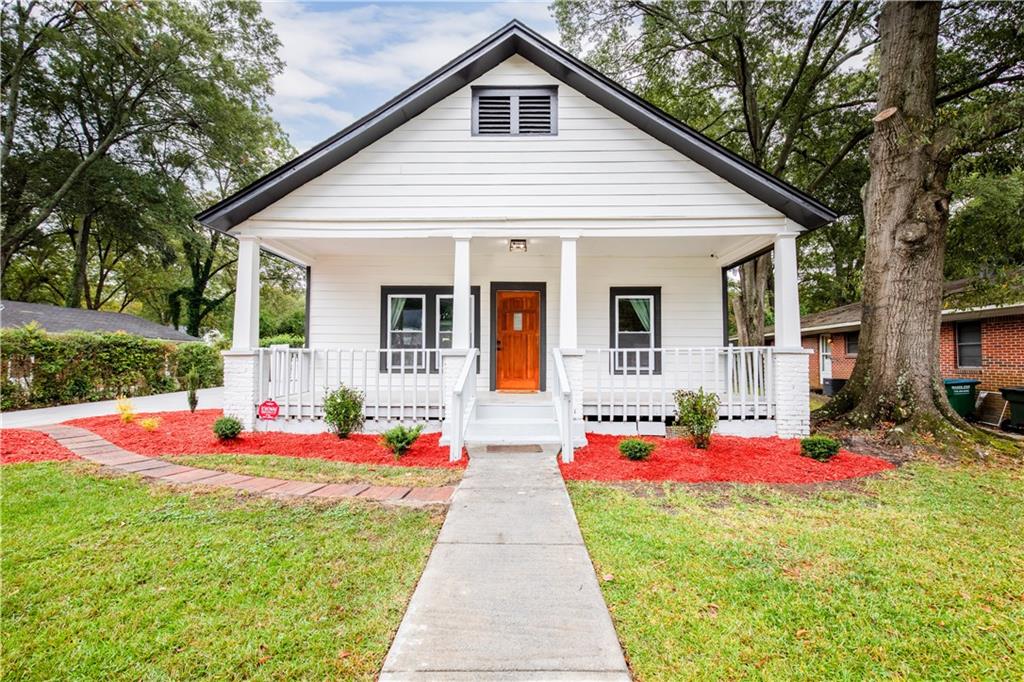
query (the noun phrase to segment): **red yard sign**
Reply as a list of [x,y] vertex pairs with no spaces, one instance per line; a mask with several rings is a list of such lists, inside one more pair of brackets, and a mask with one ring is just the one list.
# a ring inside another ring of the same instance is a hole
[[280,409],[278,404],[272,400],[267,400],[258,405],[257,415],[259,419],[266,420],[275,420],[279,413]]

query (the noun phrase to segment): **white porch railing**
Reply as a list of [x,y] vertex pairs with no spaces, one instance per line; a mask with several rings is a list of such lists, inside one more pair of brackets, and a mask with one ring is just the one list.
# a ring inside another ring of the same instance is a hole
[[679,389],[695,391],[701,387],[707,392],[716,392],[720,399],[720,419],[773,419],[775,415],[775,400],[773,384],[774,356],[772,347],[698,347],[693,348],[635,349],[589,349],[584,351],[582,399],[584,418],[602,421],[635,420],[663,421],[676,415],[676,405],[672,394]]
[[561,350],[555,347],[552,351],[553,365],[553,400],[561,441],[561,456],[564,463],[572,462],[574,458],[573,441],[573,407],[571,386]]
[[279,404],[281,419],[323,419],[323,398],[341,385],[360,390],[364,396],[364,413],[367,420],[377,422],[442,420],[444,416],[444,379],[440,351],[436,349],[315,349],[276,346],[259,350],[258,367],[257,405],[270,398]]
[[465,362],[454,385],[452,393],[451,416],[449,428],[450,461],[455,462],[461,460],[466,431],[473,417],[476,403],[476,359],[479,351],[474,348],[467,352]]

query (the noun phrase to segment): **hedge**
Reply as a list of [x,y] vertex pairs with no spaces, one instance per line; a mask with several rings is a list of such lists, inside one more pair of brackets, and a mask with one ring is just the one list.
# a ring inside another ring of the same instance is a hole
[[200,375],[201,387],[217,386],[222,383],[223,370],[220,355],[215,349],[202,343],[174,344],[119,332],[111,333],[76,332],[60,334],[51,334],[31,325],[26,327],[0,330],[0,409],[7,410],[114,399],[120,396],[139,396],[181,390],[184,376],[193,365]]

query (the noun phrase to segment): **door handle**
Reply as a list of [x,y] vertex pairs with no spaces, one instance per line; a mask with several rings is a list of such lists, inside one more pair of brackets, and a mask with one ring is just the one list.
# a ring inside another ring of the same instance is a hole
[[496,351],[501,351],[502,349],[502,345],[500,340],[496,340]]

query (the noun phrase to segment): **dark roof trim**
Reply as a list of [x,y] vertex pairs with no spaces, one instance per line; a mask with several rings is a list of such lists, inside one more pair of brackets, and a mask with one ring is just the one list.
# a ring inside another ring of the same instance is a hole
[[337,165],[446,97],[467,85],[514,54],[519,54],[550,74],[640,129],[774,208],[804,227],[814,229],[835,220],[837,214],[802,191],[760,169],[635,95],[518,21],[514,20],[483,41],[353,124],[229,197],[198,214],[195,218],[208,227],[226,231],[316,177]]

